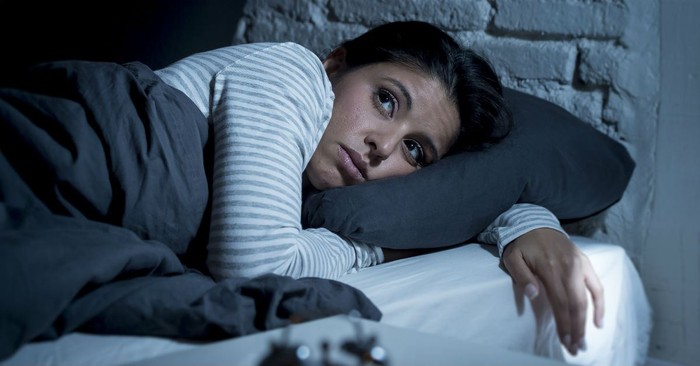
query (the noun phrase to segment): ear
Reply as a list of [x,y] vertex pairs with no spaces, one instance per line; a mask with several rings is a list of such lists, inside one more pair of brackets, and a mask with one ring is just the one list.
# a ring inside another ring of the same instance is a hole
[[346,56],[347,52],[344,47],[338,47],[331,52],[326,58],[323,62],[323,65],[329,78],[341,70],[345,68],[346,64]]

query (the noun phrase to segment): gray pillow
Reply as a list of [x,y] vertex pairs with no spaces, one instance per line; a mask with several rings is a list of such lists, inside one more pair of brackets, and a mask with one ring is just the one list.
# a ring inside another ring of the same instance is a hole
[[515,122],[512,132],[501,142],[483,151],[456,154],[407,176],[371,181],[363,184],[308,194],[304,201],[302,220],[305,227],[322,227],[360,241],[395,249],[426,248],[454,245],[472,239],[500,214],[518,202],[534,203],[547,208],[563,221],[575,221],[596,214],[617,202],[625,190],[636,165],[623,145],[587,124],[559,106],[538,97],[506,88],[503,94],[512,109]]

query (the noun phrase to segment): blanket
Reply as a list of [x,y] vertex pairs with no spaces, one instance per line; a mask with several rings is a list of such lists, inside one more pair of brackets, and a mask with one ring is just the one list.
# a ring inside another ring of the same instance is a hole
[[185,95],[163,83],[148,67],[140,63],[119,64],[83,61],[62,61],[43,64],[34,69],[20,85],[0,89],[0,330],[0,360],[7,358],[23,344],[35,340],[52,339],[73,331],[113,334],[147,335],[210,340],[245,335],[289,324],[357,310],[366,318],[378,320],[382,314],[362,292],[341,282],[317,278],[294,279],[275,275],[215,282],[207,275],[203,260],[207,238],[212,151],[210,131],[205,117]]

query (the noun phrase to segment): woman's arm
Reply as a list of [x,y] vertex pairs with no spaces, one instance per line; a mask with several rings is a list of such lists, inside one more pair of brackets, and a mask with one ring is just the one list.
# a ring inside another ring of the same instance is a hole
[[[601,328],[604,311],[604,302],[603,287],[591,265],[587,256],[577,248],[560,226],[555,216],[543,207],[529,204],[517,204],[500,216],[478,237],[482,241],[497,245],[504,265],[517,285],[527,297],[534,299],[544,289],[552,307],[560,340],[570,353],[575,355],[577,351],[585,349],[585,327],[588,302],[586,291],[590,292],[594,308],[594,324]],[[537,226],[535,229],[527,228]]]
[[300,223],[302,173],[329,121],[334,95],[320,60],[311,52],[298,45],[286,44],[259,44],[231,47],[192,56],[161,72],[169,80],[176,80],[184,92],[207,112],[214,131],[215,146],[212,198],[212,212],[207,264],[213,276],[218,279],[243,276],[250,277],[271,273],[300,277],[336,278],[356,268],[369,266],[383,261],[381,250],[375,247],[346,240],[325,229],[303,230]]
[[531,300],[539,295],[542,286],[552,307],[559,337],[563,345],[574,355],[580,350],[585,350],[585,331],[588,302],[586,291],[590,292],[594,308],[593,320],[595,325],[601,329],[604,312],[604,292],[603,287],[587,256],[578,249],[567,236],[551,229],[537,229],[522,235],[506,247],[502,258],[505,266],[518,286]]
[[[503,256],[503,251],[507,245],[520,236],[535,229],[548,228],[561,231],[565,236],[566,234],[561,227],[557,218],[550,212],[544,208],[533,204],[515,204],[508,210],[500,215],[485,229],[477,237],[477,241],[489,244],[497,245],[499,250],[499,256]],[[412,249],[408,250],[383,248],[384,256],[386,262],[442,250],[447,248],[424,249]]]

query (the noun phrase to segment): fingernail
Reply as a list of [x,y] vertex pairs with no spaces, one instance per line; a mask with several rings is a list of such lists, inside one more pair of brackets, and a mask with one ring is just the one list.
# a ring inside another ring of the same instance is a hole
[[566,334],[562,339],[563,344],[570,354],[574,356],[577,354],[577,348],[572,343],[572,341],[570,335]]
[[524,292],[527,297],[531,300],[535,298],[538,294],[538,292],[536,287],[534,284],[530,283],[524,288]]
[[585,339],[586,338],[582,338],[579,342],[578,347],[578,349],[582,351],[586,351],[587,349],[587,345]]

